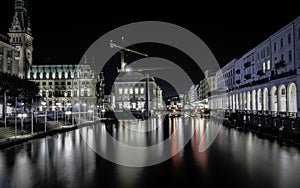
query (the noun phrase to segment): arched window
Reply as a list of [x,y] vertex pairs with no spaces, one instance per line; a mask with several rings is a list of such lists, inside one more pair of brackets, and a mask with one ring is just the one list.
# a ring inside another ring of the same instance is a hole
[[253,90],[252,93],[252,111],[256,111],[256,90]]
[[264,88],[263,93],[263,111],[268,111],[269,109],[269,108],[268,101],[269,103],[268,98],[268,88]]
[[297,113],[297,93],[296,84],[294,83],[290,83],[288,87],[288,103],[287,101],[288,105],[288,112]]
[[258,111],[262,111],[262,93],[261,89],[258,89],[257,94],[257,109]]
[[277,90],[276,86],[273,86],[270,91],[270,101],[271,111],[273,112],[277,112],[277,105],[278,107],[277,102]]
[[278,111],[281,112],[286,112],[287,108],[286,110],[286,89],[285,85],[280,85],[278,91]]
[[251,110],[251,94],[249,90],[247,93],[247,110]]

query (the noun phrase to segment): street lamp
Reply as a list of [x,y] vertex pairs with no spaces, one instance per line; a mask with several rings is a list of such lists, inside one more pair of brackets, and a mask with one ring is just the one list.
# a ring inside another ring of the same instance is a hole
[[[71,111],[66,111],[65,113],[66,115],[70,115],[71,113]],[[65,118],[65,125],[67,125],[66,120],[68,118]]]
[[81,105],[85,108],[84,109],[85,118],[87,118],[86,109],[87,104],[85,103],[84,103]]
[[47,103],[43,101],[42,103],[41,101],[41,103],[45,109],[45,119],[44,132],[46,132],[46,128],[47,118],[47,106],[46,105]]
[[76,103],[76,106],[79,107],[79,115],[78,126],[80,123],[80,103]]
[[94,123],[94,105],[91,105],[93,118],[92,119]]
[[18,116],[21,120],[21,133],[23,136],[23,121],[25,117],[26,119],[27,115],[26,113],[21,113],[19,114],[18,115]]
[[56,103],[56,115],[57,127],[58,125],[58,117],[59,109],[61,105],[61,103]]
[[90,117],[93,112],[93,110],[89,109],[91,110],[88,110],[89,116],[89,120],[90,118]]

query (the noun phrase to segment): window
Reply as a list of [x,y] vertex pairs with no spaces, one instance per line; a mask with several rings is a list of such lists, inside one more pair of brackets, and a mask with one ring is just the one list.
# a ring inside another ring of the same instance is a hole
[[291,42],[291,34],[288,34],[288,44],[292,43]]
[[51,87],[53,83],[51,82],[49,82],[49,84]]
[[284,61],[284,54],[281,54],[281,61]]
[[68,93],[67,96],[70,97],[71,97],[71,91],[66,92]]
[[140,91],[141,94],[144,94],[144,88],[141,88]]
[[262,66],[263,69],[264,74],[266,70],[266,63],[264,61],[262,65],[263,67]]
[[65,82],[61,82],[61,85],[65,85]]
[[46,82],[42,82],[42,85],[45,86],[46,84]]
[[73,96],[76,97],[77,97],[77,91],[73,91]]
[[67,82],[67,85],[71,85],[71,82]]
[[271,48],[267,47],[267,56],[271,55],[270,54],[270,49]]
[[88,95],[88,94],[87,90],[84,90],[84,97],[87,97]]
[[51,91],[49,91],[49,97],[53,97],[53,92]]
[[131,87],[129,90],[130,95],[131,94],[133,94],[133,89]]
[[276,42],[274,42],[274,51],[276,51]]
[[124,94],[128,94],[128,89],[126,87],[124,90]]
[[283,38],[281,38],[280,42],[280,46],[282,49],[283,45]]
[[12,70],[12,63],[9,59],[7,62],[7,71],[10,73]]
[[55,82],[55,85],[59,85],[59,83],[57,82]]
[[123,91],[122,88],[119,88],[119,93],[121,96],[123,92],[121,91]]
[[12,57],[12,53],[9,49],[7,52],[7,56],[10,57]]
[[74,85],[77,85],[77,82],[74,82]]
[[140,89],[136,88],[135,89],[135,94],[138,94],[138,90]]
[[267,60],[267,70],[270,70],[271,68],[271,64],[270,60]]
[[289,61],[292,61],[292,51],[290,49],[289,54]]

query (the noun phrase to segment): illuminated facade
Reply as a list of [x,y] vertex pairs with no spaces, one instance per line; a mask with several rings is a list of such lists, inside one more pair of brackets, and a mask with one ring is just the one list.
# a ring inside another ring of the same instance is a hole
[[[27,78],[30,80],[38,83],[40,89],[40,93],[41,101],[48,102],[48,106],[50,110],[55,110],[54,106],[58,103],[62,104],[62,105],[76,101],[79,101],[86,104],[90,106],[96,104],[95,90],[96,82],[94,72],[88,64],[78,65],[32,65],[28,73],[27,74]],[[40,104],[38,109],[43,110],[42,105]]]
[[[300,94],[299,90],[300,80],[300,16],[254,48],[238,59],[234,60],[227,66],[219,71],[218,77],[224,80],[218,84],[218,88],[224,88],[224,93],[212,96],[209,99],[212,110],[224,110],[242,117],[247,122],[251,122],[258,126],[263,125],[270,129],[284,129],[291,132],[299,132],[300,118]],[[232,69],[235,72],[232,74]]]
[[[147,109],[147,103],[150,104],[150,109],[159,109],[163,107],[162,92],[161,88],[157,85],[154,78],[150,78],[134,72],[129,72],[122,77],[118,77],[114,83],[114,86],[112,91],[114,100],[112,101],[114,109],[120,109],[141,110]],[[147,89],[149,94],[147,96]]]
[[8,32],[10,43],[10,44],[16,48],[15,59],[19,62],[16,62],[15,71],[17,71],[17,75],[21,78],[25,78],[30,66],[32,65],[32,57],[33,47],[32,45],[33,39],[31,31],[30,21],[27,10],[27,1],[25,0],[15,0],[15,12],[11,26],[9,29],[9,34]]
[[9,74],[19,76],[22,74],[19,74],[19,61],[15,59],[15,58],[17,54],[17,48],[16,48],[10,44],[8,38],[2,35],[0,35],[0,72],[8,73]]
[[32,56],[33,48],[32,44],[33,38],[31,32],[30,22],[29,17],[27,11],[27,5],[25,0],[15,0],[15,12],[8,34],[9,38],[0,34],[0,72],[3,72],[20,77],[21,78],[25,78],[26,73],[32,64]]

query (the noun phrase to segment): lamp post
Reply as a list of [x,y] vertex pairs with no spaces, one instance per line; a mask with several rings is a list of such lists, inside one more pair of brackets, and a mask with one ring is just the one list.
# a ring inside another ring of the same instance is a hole
[[26,119],[27,115],[26,113],[21,113],[19,114],[18,115],[18,116],[21,120],[21,133],[23,136],[23,121],[25,117]]
[[32,107],[31,109],[31,135],[33,135],[33,115],[34,111]]
[[47,118],[47,109],[46,102],[43,101],[41,104],[42,104],[45,110],[45,119],[44,128],[44,132],[46,132],[46,128]]
[[61,105],[61,103],[56,103],[56,115],[57,127],[58,125],[58,119],[59,109]]
[[[66,111],[65,114],[69,116],[71,114],[71,111]],[[67,125],[67,121],[65,120],[65,125]],[[67,119],[65,118],[65,119]]]
[[74,107],[73,103],[73,101],[71,105],[71,109],[72,117],[71,115],[72,121],[72,126],[74,126],[74,118],[76,117],[73,117],[74,115],[73,107],[74,109],[73,105]]
[[83,103],[82,106],[84,107],[84,111],[85,117],[86,119],[87,114],[86,109],[86,105],[87,107],[86,103]]
[[88,110],[89,115],[89,119],[90,121],[90,117],[93,112],[94,111],[90,109],[91,110]]
[[80,103],[76,103],[76,107],[77,105],[79,109],[79,117],[78,115],[79,119],[77,125],[81,124],[80,123]]
[[[15,108],[15,138],[16,140],[17,132],[17,105]],[[17,100],[17,99],[18,98],[14,99]]]
[[7,106],[6,101],[6,94],[7,90],[5,90],[4,93],[4,101],[3,105],[4,105],[3,111],[4,117],[5,121],[4,119],[5,125],[5,129],[7,125],[6,113],[7,109],[6,104]]
[[92,114],[93,118],[92,119],[94,123],[94,105],[91,105],[92,110]]

